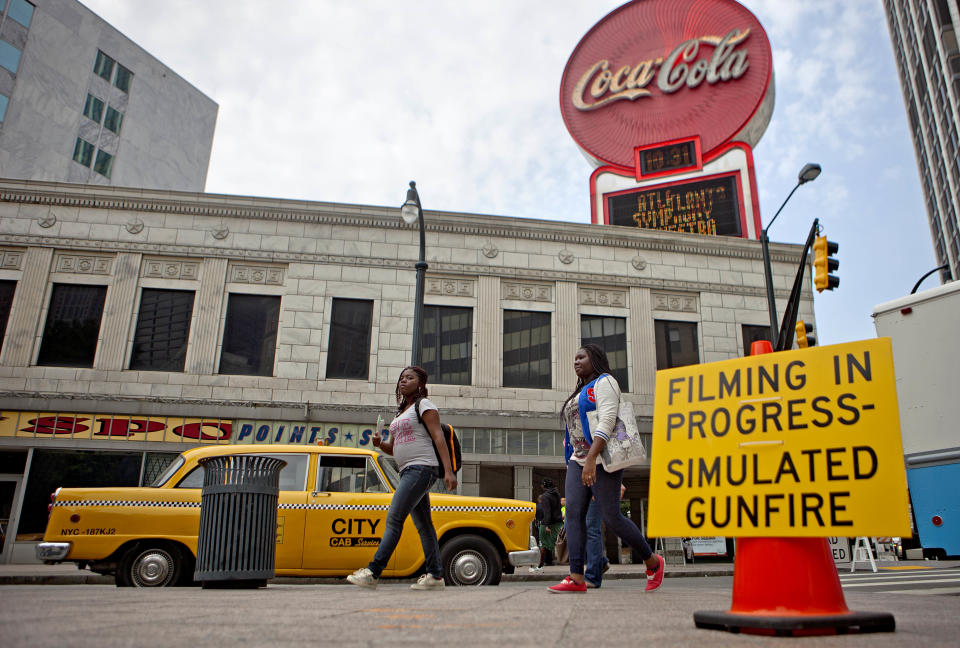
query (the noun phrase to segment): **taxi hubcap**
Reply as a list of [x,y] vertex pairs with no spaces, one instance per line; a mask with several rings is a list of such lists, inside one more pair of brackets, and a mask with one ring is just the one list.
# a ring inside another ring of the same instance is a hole
[[173,567],[173,559],[167,552],[160,550],[152,550],[141,555],[135,562],[132,575],[134,584],[140,587],[153,587],[166,585],[172,575]]
[[479,584],[485,580],[487,570],[487,566],[483,556],[476,552],[472,551],[467,551],[457,554],[451,562],[454,580],[459,583],[465,585]]

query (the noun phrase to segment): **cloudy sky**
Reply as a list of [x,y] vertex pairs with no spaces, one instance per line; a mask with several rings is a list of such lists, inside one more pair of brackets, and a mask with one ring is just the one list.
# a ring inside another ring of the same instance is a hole
[[[220,104],[207,185],[208,192],[393,206],[402,204],[408,180],[416,179],[424,208],[589,223],[588,164],[565,129],[559,111],[559,83],[567,59],[587,30],[623,2],[615,0],[310,0],[165,0],[83,0],[85,4]],[[876,304],[907,294],[920,276],[935,265],[922,196],[881,0],[742,0],[765,27],[773,48],[777,102],[769,127],[754,152],[763,225],[767,224],[795,184],[798,171],[807,161],[822,164],[822,176],[797,190],[769,232],[773,241],[803,243],[813,218],[819,217],[828,237],[840,244],[840,289],[816,295],[817,337],[822,345],[875,337],[870,313]],[[932,276],[923,287],[937,285]]]

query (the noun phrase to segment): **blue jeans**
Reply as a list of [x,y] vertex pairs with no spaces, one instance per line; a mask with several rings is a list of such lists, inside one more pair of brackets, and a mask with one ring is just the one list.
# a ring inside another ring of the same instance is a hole
[[406,518],[411,516],[419,534],[424,553],[426,572],[439,579],[443,579],[443,569],[439,556],[439,546],[430,511],[429,491],[436,479],[436,467],[424,465],[412,465],[403,469],[400,475],[400,482],[395,492],[387,514],[384,534],[373,559],[367,567],[378,578],[387,565],[399,541]]
[[595,497],[595,503],[601,514],[604,523],[626,543],[638,551],[642,559],[646,560],[652,555],[652,551],[637,526],[620,512],[620,489],[623,471],[607,472],[598,464],[596,470],[596,481],[592,488],[582,484],[582,467],[576,462],[572,460],[568,463],[565,484],[566,510],[566,527],[570,574],[584,574],[584,567],[586,548],[586,518],[591,496]]
[[585,579],[600,588],[602,582],[602,577],[605,567],[609,561],[604,554],[602,531],[602,518],[599,507],[592,498],[589,503],[585,520],[586,530],[586,542]]

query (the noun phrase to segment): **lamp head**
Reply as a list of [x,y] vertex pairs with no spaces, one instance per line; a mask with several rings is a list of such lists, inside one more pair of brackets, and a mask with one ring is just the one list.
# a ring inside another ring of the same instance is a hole
[[419,217],[420,209],[419,197],[416,189],[415,182],[411,180],[410,187],[407,191],[406,201],[401,207],[401,215],[405,223],[410,224],[416,223]]
[[817,178],[820,174],[822,169],[820,165],[815,163],[806,163],[798,175],[798,180],[799,184],[804,184]]

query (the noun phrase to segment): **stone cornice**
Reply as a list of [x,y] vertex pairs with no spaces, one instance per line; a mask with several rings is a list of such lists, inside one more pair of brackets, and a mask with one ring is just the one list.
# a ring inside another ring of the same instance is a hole
[[[383,268],[395,270],[412,270],[411,263],[407,260],[312,253],[279,252],[221,247],[142,243],[121,241],[101,241],[48,236],[14,235],[0,235],[0,246],[33,246],[102,252],[122,252],[181,257],[203,257],[208,256],[225,257],[235,260],[280,263],[319,263],[333,265]],[[764,286],[740,286],[720,283],[663,279],[646,277],[556,270],[523,268],[494,265],[464,264],[449,262],[429,261],[429,273],[470,277],[479,276],[497,276],[505,279],[516,278],[529,280],[573,282],[603,286],[633,286],[661,290],[693,292],[711,292],[766,297]],[[788,296],[791,291],[779,288],[777,295]],[[812,299],[812,295],[805,294],[803,299]]]
[[[165,213],[208,216],[216,218],[237,218],[365,227],[390,230],[410,228],[399,219],[399,208],[221,195],[25,181],[0,180],[0,202],[64,207],[129,211],[143,213]],[[487,237],[499,237],[582,245],[596,245],[655,251],[750,259],[762,258],[757,241],[726,237],[703,237],[698,235],[554,221],[425,210],[425,226],[430,232]],[[796,263],[801,246],[789,244],[771,244],[771,256],[774,261]]]

